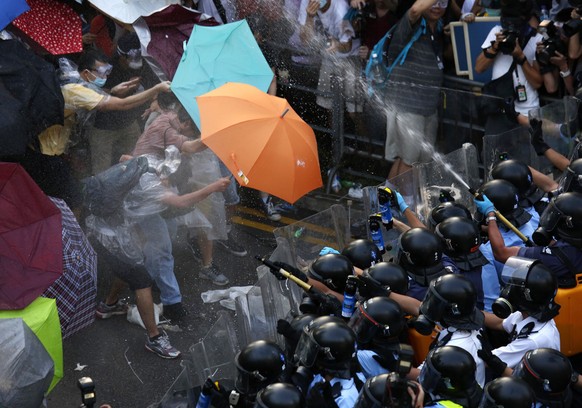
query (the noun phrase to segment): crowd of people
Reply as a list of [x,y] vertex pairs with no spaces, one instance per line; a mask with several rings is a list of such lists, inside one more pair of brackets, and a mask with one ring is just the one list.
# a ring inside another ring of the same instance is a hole
[[[320,256],[305,269],[282,263],[269,265],[277,278],[284,279],[281,268],[311,286],[295,318],[279,321],[277,330],[286,341],[283,349],[270,338],[247,344],[234,360],[239,375],[232,390],[210,379],[203,385],[199,406],[326,407],[442,406],[447,407],[573,407],[582,403],[578,395],[582,382],[566,356],[560,352],[560,333],[554,321],[561,308],[554,300],[558,289],[576,286],[576,274],[582,271],[582,146],[576,136],[577,124],[569,123],[566,136],[576,142],[569,156],[563,156],[545,143],[543,121],[527,117],[530,110],[540,107],[540,91],[552,96],[576,95],[582,81],[578,60],[581,56],[582,4],[577,1],[489,0],[288,0],[281,2],[230,0],[183,2],[225,24],[246,17],[275,76],[269,93],[277,94],[277,79],[288,61],[316,61],[319,69],[317,105],[331,113],[334,102],[329,96],[335,77],[340,81],[346,111],[358,134],[370,132],[368,114],[385,124],[385,159],[391,163],[389,180],[430,159],[436,142],[441,90],[445,74],[453,72],[449,22],[461,20],[470,23],[479,15],[501,16],[500,23],[483,39],[482,52],[475,62],[476,73],[491,70],[498,91],[483,106],[485,134],[499,134],[518,127],[529,128],[534,152],[548,159],[561,175],[557,180],[515,159],[497,162],[476,194],[474,215],[460,203],[446,202],[432,209],[427,226],[414,213],[399,192],[393,189],[392,211],[401,215],[397,257],[386,261],[375,243],[364,238]],[[230,220],[241,197],[223,164],[199,139],[200,131],[170,89],[170,81],[160,81],[142,57],[138,35],[109,17],[86,9],[83,53],[53,60],[64,99],[64,124],[47,128],[30,144],[24,157],[2,159],[20,161],[46,194],[64,199],[81,222],[103,262],[116,278],[95,311],[100,319],[127,313],[128,306],[119,295],[127,285],[135,294],[135,302],[147,333],[145,348],[163,358],[174,359],[181,355],[155,321],[153,285],[158,287],[164,316],[177,323],[188,313],[175,275],[172,242],[179,227],[187,229],[188,245],[200,260],[198,277],[224,287],[230,279],[212,262],[216,245],[240,257],[248,255],[232,236]],[[281,220],[268,193],[260,192],[257,202],[271,221]],[[437,332],[426,357],[422,355],[417,336]],[[381,55],[382,72],[371,69]],[[356,281],[355,294],[345,289]]]

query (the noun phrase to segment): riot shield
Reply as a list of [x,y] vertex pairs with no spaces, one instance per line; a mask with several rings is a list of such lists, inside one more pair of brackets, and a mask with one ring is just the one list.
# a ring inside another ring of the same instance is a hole
[[521,127],[496,135],[488,135],[484,136],[483,145],[483,158],[485,177],[486,180],[493,167],[501,160],[505,158],[514,159],[521,161],[539,170],[539,162],[538,157],[532,147],[530,141],[530,135],[528,129]]
[[[580,102],[576,97],[567,96],[562,99],[546,105],[540,108],[531,110],[528,117],[542,120],[543,139],[550,147],[568,158],[572,147],[577,143],[576,138],[580,130],[578,120],[578,110]],[[551,165],[544,157],[539,165],[542,172]]]

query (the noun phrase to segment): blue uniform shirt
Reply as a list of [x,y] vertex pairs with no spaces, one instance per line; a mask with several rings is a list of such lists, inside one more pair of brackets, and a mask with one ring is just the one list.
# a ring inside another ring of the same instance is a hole
[[[353,379],[348,379],[332,378],[330,381],[330,385],[333,387],[336,383],[340,383],[342,388],[341,393],[336,399],[335,397],[335,402],[339,408],[353,408],[357,399],[359,395],[359,391],[357,388]],[[309,388],[313,387],[317,383],[324,381],[323,377],[319,374],[314,376]],[[357,373],[358,377],[364,384],[366,380],[362,373]]]
[[475,287],[477,295],[477,308],[483,311],[484,303],[484,295],[482,277],[482,266],[480,266],[471,270],[467,271],[462,270],[458,268],[453,259],[444,254],[443,253],[442,261],[445,268],[450,269],[453,273],[462,275],[466,278],[472,282]]
[[561,260],[552,251],[552,247],[559,247],[565,256],[572,264],[576,268],[576,272],[582,272],[582,249],[577,248],[559,239],[553,246],[520,248],[518,255],[524,257],[532,259],[538,259],[554,273],[557,278],[561,278],[570,275],[570,271],[567,266],[563,264]]

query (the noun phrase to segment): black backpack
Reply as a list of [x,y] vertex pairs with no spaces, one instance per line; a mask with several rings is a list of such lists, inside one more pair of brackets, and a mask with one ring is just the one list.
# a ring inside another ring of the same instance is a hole
[[122,207],[124,199],[127,194],[138,182],[140,178],[148,169],[148,161],[146,157],[140,156],[125,162],[119,163],[100,173],[82,180],[83,200],[84,206],[93,214],[100,217],[108,217],[117,213]]

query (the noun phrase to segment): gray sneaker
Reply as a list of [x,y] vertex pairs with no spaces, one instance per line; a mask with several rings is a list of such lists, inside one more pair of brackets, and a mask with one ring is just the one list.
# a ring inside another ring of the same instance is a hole
[[222,286],[229,284],[229,279],[219,271],[217,267],[213,264],[206,267],[202,267],[199,272],[199,276],[200,278],[209,280],[213,283],[217,285]]
[[146,334],[146,339],[145,348],[163,358],[168,359],[173,359],[177,358],[182,354],[178,350],[171,345],[168,337],[166,333],[162,331],[158,337],[152,340]]

